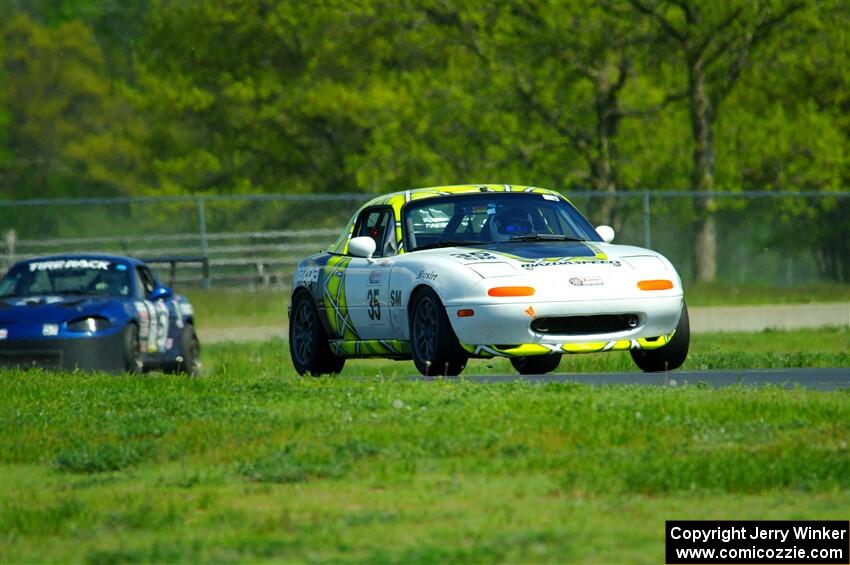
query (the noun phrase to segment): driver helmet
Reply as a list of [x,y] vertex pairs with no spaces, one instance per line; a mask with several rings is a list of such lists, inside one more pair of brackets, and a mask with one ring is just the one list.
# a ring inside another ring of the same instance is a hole
[[110,271],[99,274],[98,279],[94,287],[97,292],[106,294],[117,295],[128,295],[128,289],[126,277],[123,273]]
[[531,218],[527,210],[523,208],[509,208],[505,207],[495,214],[491,222],[491,234],[492,240],[498,242],[507,241],[514,237],[527,235],[533,232],[533,228]]

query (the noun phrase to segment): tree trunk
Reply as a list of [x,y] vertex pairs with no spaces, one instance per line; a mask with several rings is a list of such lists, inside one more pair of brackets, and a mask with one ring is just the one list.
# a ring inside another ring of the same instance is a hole
[[591,163],[591,184],[594,190],[603,195],[595,199],[600,203],[595,208],[593,219],[598,224],[612,225],[615,203],[616,187],[611,178],[611,170],[609,148],[609,139],[600,131],[596,141],[596,149],[597,155]]
[[594,220],[599,224],[611,225],[617,230],[615,215],[617,186],[616,175],[612,163],[618,156],[618,150],[616,140],[619,119],[618,114],[618,96],[612,92],[613,87],[604,72],[600,72],[595,81],[596,145],[595,150],[596,154],[595,158],[591,163],[591,183],[594,190],[604,194],[601,198],[601,202],[594,215]]
[[[700,59],[689,64],[689,89],[692,130],[694,142],[692,186],[695,191],[710,192],[714,190],[714,174],[715,160],[713,140],[713,112],[712,103],[707,91],[704,70]],[[716,277],[717,265],[716,261],[717,239],[715,220],[715,199],[709,195],[697,199],[696,206],[698,220],[694,251],[695,278],[699,282],[713,282]]]

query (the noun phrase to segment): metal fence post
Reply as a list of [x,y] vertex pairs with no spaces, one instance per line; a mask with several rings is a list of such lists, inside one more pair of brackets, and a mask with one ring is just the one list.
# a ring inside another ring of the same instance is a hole
[[[199,226],[199,233],[202,256],[208,261],[208,246],[207,231],[205,213],[205,205],[203,196],[198,196],[196,200]],[[203,289],[208,290],[211,285],[209,269],[206,267],[203,271]]]
[[647,248],[651,248],[651,224],[650,201],[650,191],[643,191],[643,210],[644,246]]
[[11,229],[6,232],[4,237],[5,241],[5,264],[4,266],[0,260],[0,273],[3,273],[7,269],[15,262],[16,244],[17,238],[15,229]]

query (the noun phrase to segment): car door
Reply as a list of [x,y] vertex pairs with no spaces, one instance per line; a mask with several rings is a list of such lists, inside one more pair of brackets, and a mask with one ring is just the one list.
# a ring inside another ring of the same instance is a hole
[[139,284],[143,298],[142,303],[144,308],[144,312],[137,306],[141,321],[139,335],[142,351],[150,355],[161,357],[167,353],[173,346],[174,340],[171,329],[173,322],[174,312],[173,297],[161,298],[154,300],[150,299],[151,294],[159,285],[156,279],[146,266],[138,265],[136,269]]
[[353,325],[361,339],[388,339],[393,337],[393,328],[390,320],[389,301],[389,283],[392,258],[396,255],[398,247],[393,209],[388,206],[378,206],[363,210],[355,226],[354,237],[365,236],[373,237],[376,243],[376,250],[372,260],[353,256],[346,270],[346,296]]

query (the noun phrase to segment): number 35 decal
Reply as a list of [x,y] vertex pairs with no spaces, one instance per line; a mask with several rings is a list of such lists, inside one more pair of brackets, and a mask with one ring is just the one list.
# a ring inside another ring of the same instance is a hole
[[371,289],[367,291],[368,315],[371,321],[381,321],[381,311],[379,297],[379,289]]

